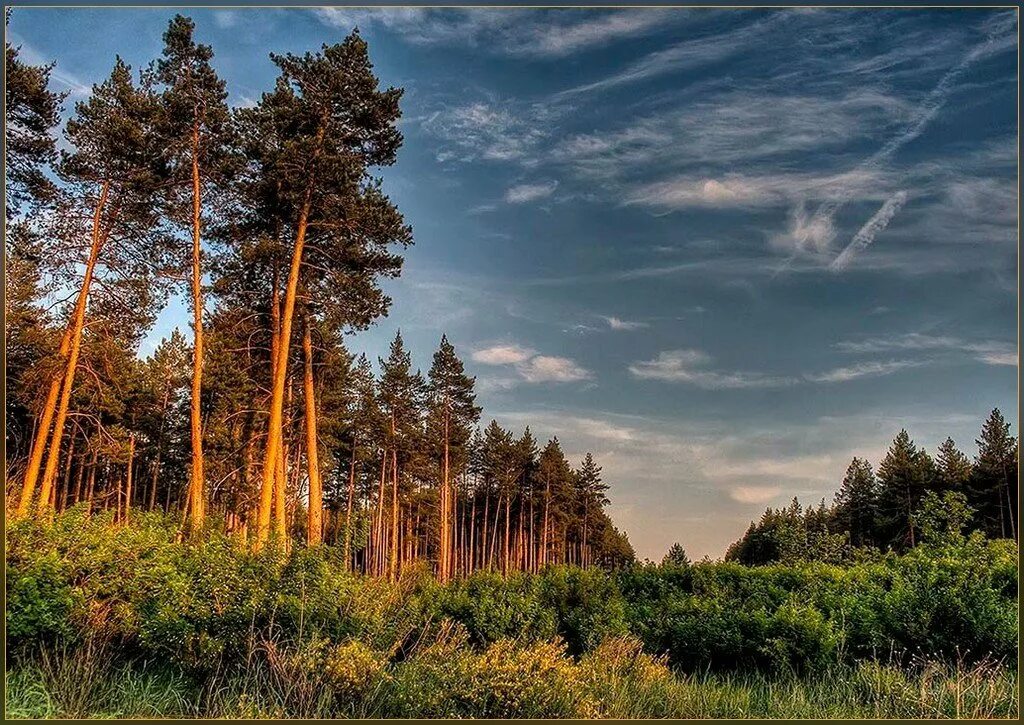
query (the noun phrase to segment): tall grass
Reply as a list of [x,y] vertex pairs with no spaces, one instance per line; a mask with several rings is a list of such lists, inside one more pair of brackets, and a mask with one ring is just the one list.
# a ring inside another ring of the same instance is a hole
[[7,715],[13,718],[197,717],[216,718],[459,717],[718,718],[1016,718],[1018,711],[1016,671],[993,661],[966,663],[919,662],[911,669],[874,661],[834,667],[812,675],[724,674],[707,671],[689,674],[674,673],[660,659],[644,654],[635,639],[612,638],[578,661],[566,655],[562,643],[526,644],[505,640],[477,653],[466,647],[463,635],[444,630],[403,661],[389,663],[364,645],[346,644],[341,651],[318,642],[298,649],[265,642],[244,668],[214,671],[200,680],[190,678],[170,664],[147,661],[112,663],[99,649],[84,647],[51,651],[41,657],[14,663],[7,672]]

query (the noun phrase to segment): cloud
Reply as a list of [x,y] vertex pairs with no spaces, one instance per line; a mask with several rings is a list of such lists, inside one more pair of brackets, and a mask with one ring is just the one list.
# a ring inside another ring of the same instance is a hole
[[908,368],[918,367],[927,363],[923,361],[903,360],[893,360],[889,361],[878,361],[868,362],[837,368],[823,372],[805,375],[806,379],[812,382],[827,383],[845,382],[866,377],[877,377],[892,374]]
[[[966,70],[977,61],[992,54],[1012,47],[1016,41],[1016,35],[1007,23],[1001,22],[987,27],[987,38],[970,49],[944,74],[919,105],[907,124],[878,149],[855,167],[854,173],[869,173],[878,168],[904,146],[921,135],[942,109],[955,88],[957,82]],[[807,224],[814,228],[830,228],[834,218],[850,199],[857,195],[857,189],[853,186],[840,185],[828,199],[820,204]],[[887,210],[885,206],[875,216],[883,215],[879,220],[874,218],[861,230],[872,239],[871,226],[884,220],[880,228],[884,228],[895,211],[885,220],[883,212]],[[793,243],[791,258],[807,249],[797,243]]]
[[648,327],[648,324],[644,322],[623,320],[613,316],[602,317],[606,322],[611,330],[620,331],[630,331],[643,328]]
[[539,147],[550,132],[553,120],[561,113],[560,109],[545,104],[527,103],[491,98],[468,103],[444,107],[425,116],[420,122],[422,130],[444,142],[436,155],[439,162],[455,161],[468,163],[480,160],[499,162],[515,162],[525,166],[535,166]]
[[518,365],[517,370],[526,382],[534,383],[545,382],[572,382],[586,380],[592,378],[592,373],[568,358],[551,356],[537,355]]
[[661,50],[649,54],[619,71],[599,80],[577,86],[561,92],[559,96],[563,97],[587,93],[645,80],[671,72],[691,69],[725,60],[754,45],[784,17],[786,13],[776,13],[735,29],[690,39]]
[[523,363],[537,353],[533,350],[512,344],[507,345],[498,345],[474,351],[471,356],[474,361],[489,365],[505,365]]
[[[592,373],[569,358],[539,354],[534,350],[514,344],[500,344],[474,351],[471,356],[474,361],[487,365],[500,366],[512,366],[517,374],[519,381],[530,383],[557,382],[574,382],[592,379]],[[506,377],[498,388],[505,389],[512,386]]]
[[876,236],[884,230],[906,202],[908,198],[907,192],[902,190],[897,192],[885,202],[882,206],[861,228],[846,247],[830,264],[830,268],[834,271],[844,270],[850,263],[855,256],[872,244]]
[[996,366],[1016,366],[1018,362],[1017,346],[1012,342],[995,340],[968,340],[953,336],[938,336],[912,332],[885,336],[868,338],[855,341],[842,341],[833,345],[836,349],[848,353],[859,354],[898,351],[926,351],[956,353],[968,353],[977,360],[986,364]]
[[783,387],[794,384],[796,380],[792,378],[774,376],[753,372],[718,372],[705,368],[711,361],[711,357],[702,351],[691,349],[663,351],[653,360],[635,362],[629,366],[629,372],[637,378],[687,383],[709,390]]
[[716,178],[681,175],[671,179],[642,185],[634,188],[625,198],[624,204],[642,205],[667,210],[678,210],[693,207],[721,208],[778,206],[793,202],[801,197],[826,198],[835,188],[858,188],[868,195],[877,194],[877,175],[859,172],[836,175],[820,175],[808,173],[783,173],[772,175],[753,175],[729,174]]
[[422,45],[455,44],[480,49],[489,53],[531,58],[556,59],[662,29],[674,20],[686,20],[689,14],[655,9],[592,12],[584,9],[551,9],[535,12],[494,8],[460,9],[453,8],[379,7],[374,9],[318,8],[312,11],[323,24],[348,31],[355,26],[385,29],[396,34],[408,43]]
[[781,493],[781,488],[777,486],[758,487],[756,486],[738,486],[730,489],[729,496],[733,501],[744,504],[763,504],[777,497]]
[[507,203],[514,204],[520,204],[529,202],[548,197],[552,194],[558,185],[558,181],[552,181],[532,184],[524,184],[513,186],[506,191],[504,198]]

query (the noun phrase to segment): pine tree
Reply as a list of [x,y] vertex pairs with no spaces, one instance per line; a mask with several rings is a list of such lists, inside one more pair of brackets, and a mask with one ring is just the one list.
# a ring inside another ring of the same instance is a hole
[[[413,373],[411,357],[399,332],[392,342],[388,358],[379,361],[382,370],[379,391],[379,399],[386,422],[386,444],[383,469],[391,477],[390,531],[381,516],[378,550],[381,557],[381,572],[385,571],[382,563],[387,562],[386,569],[391,579],[397,578],[399,566],[399,543],[401,511],[400,483],[402,471],[411,460],[417,446],[421,429],[420,420],[421,402],[425,384],[419,372]],[[378,506],[385,505],[383,497]],[[384,492],[382,475],[382,497]]]
[[66,132],[73,151],[63,153],[60,171],[68,193],[62,201],[66,208],[55,210],[54,216],[60,220],[77,218],[81,207],[89,208],[91,219],[88,229],[65,226],[69,247],[79,233],[87,235],[89,251],[76,300],[57,353],[62,364],[52,378],[39,418],[16,514],[26,514],[36,489],[44,452],[49,451],[41,480],[39,509],[45,509],[57,468],[71,394],[74,386],[91,287],[99,264],[119,271],[143,296],[149,295],[142,266],[155,266],[159,256],[152,243],[160,239],[153,234],[159,220],[154,196],[162,175],[159,144],[154,128],[159,108],[151,86],[145,81],[137,87],[132,81],[131,68],[118,57],[109,79],[93,88],[92,96],[76,105],[76,116],[68,122]]
[[[282,71],[273,92],[265,94],[258,107],[241,117],[256,132],[258,153],[254,160],[258,188],[270,199],[269,206],[280,220],[294,220],[294,238],[281,310],[280,343],[272,378],[271,397],[258,519],[257,546],[266,539],[270,528],[270,495],[282,441],[284,399],[293,321],[309,230],[346,228],[346,211],[372,197],[380,199],[379,184],[368,177],[368,167],[392,165],[403,138],[394,126],[400,115],[398,104],[402,92],[396,88],[378,92],[365,42],[355,32],[338,45],[326,46],[317,54],[270,56]],[[409,239],[410,231],[402,226],[403,239]]]
[[926,492],[932,486],[934,477],[932,461],[925,451],[917,448],[905,430],[900,430],[878,468],[878,480],[880,485],[878,501],[880,526],[878,543],[900,549],[915,546],[917,539],[913,516]]
[[668,566],[687,567],[691,563],[684,549],[680,543],[677,542],[672,544],[662,561],[662,566]]
[[590,561],[589,546],[589,526],[598,513],[609,503],[606,493],[608,486],[601,481],[601,469],[594,460],[592,454],[588,452],[576,473],[576,477],[582,508],[581,535],[581,564],[586,567]]
[[964,492],[970,480],[972,473],[972,466],[968,458],[956,446],[952,438],[948,437],[939,447],[936,462],[936,469],[939,488],[944,491]]
[[998,409],[993,409],[983,426],[980,438],[976,441],[979,450],[969,485],[971,505],[975,508],[986,531],[991,537],[1017,538],[1017,440],[1010,435],[1010,427]]
[[446,336],[442,336],[438,350],[434,354],[427,385],[429,438],[439,447],[435,454],[439,459],[440,473],[438,487],[439,519],[438,575],[442,582],[451,578],[453,567],[453,550],[452,539],[455,523],[453,516],[455,493],[452,488],[454,451],[461,468],[465,460],[465,448],[480,414],[480,408],[475,405],[474,379],[465,374],[463,364]]
[[227,164],[230,132],[225,83],[217,75],[210,63],[213,53],[211,47],[194,43],[194,21],[178,14],[170,22],[164,37],[163,57],[156,63],[155,79],[164,85],[160,129],[169,165],[169,216],[177,224],[191,229],[191,272],[190,279],[194,340],[193,347],[190,422],[192,454],[186,515],[190,531],[202,528],[206,507],[201,399],[204,358],[202,237],[204,220],[204,199],[211,183],[222,180]]
[[850,543],[855,547],[871,545],[877,541],[875,535],[878,513],[878,487],[870,463],[866,460],[855,457],[848,468],[835,499],[835,515],[843,530],[849,533]]

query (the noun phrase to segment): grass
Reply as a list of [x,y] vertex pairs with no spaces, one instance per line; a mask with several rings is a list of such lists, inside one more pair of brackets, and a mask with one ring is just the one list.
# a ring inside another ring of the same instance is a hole
[[706,672],[684,675],[671,672],[660,659],[643,654],[633,639],[612,639],[578,661],[566,656],[560,644],[524,645],[508,641],[475,654],[456,638],[439,638],[403,662],[387,662],[365,657],[370,649],[353,646],[335,663],[310,655],[314,650],[274,650],[266,646],[242,669],[194,678],[168,664],[142,660],[118,662],[104,646],[91,643],[75,649],[54,650],[9,664],[7,675],[7,715],[12,718],[221,718],[432,717],[769,718],[1016,718],[1018,709],[1016,672],[997,663],[951,664],[918,661],[911,670],[873,661],[832,668],[816,675],[721,674]]

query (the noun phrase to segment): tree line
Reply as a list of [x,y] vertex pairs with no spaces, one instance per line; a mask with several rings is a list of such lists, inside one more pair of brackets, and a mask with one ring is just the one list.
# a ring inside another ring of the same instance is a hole
[[758,522],[752,522],[742,538],[730,546],[725,558],[749,565],[800,559],[841,561],[857,550],[873,549],[903,552],[921,543],[938,516],[959,531],[960,527],[973,529],[990,538],[1018,539],[1018,443],[999,409],[994,409],[982,426],[973,462],[948,438],[941,443],[934,458],[923,448],[916,446],[905,429],[898,432],[876,471],[867,460],[856,457],[852,460],[832,504],[803,507],[795,497],[788,507],[766,510]]
[[[402,88],[381,88],[359,31],[314,53],[270,55],[280,74],[252,107],[231,108],[210,47],[196,42],[192,20],[179,14],[168,23],[162,56],[137,73],[118,56],[108,77],[75,105],[59,151],[55,141],[65,97],[48,87],[53,67],[25,64],[16,46],[6,45],[6,172],[7,508],[12,517],[46,516],[78,503],[127,521],[133,509],[162,510],[180,516],[181,537],[196,536],[207,526],[220,525],[255,550],[296,540],[338,546],[348,567],[392,579],[413,562],[428,561],[442,580],[481,569],[536,571],[547,564],[614,565],[634,556],[627,540],[609,521],[600,468],[589,454],[574,469],[554,437],[541,449],[527,428],[519,437],[492,422],[481,430],[473,380],[444,336],[425,375],[415,369],[399,333],[376,376],[370,360],[347,351],[343,336],[366,328],[389,310],[390,301],[378,283],[398,275],[413,232],[384,190],[378,170],[394,164],[403,140],[398,126]],[[188,290],[193,341],[176,331],[147,357],[139,358],[140,344],[174,289]]]

